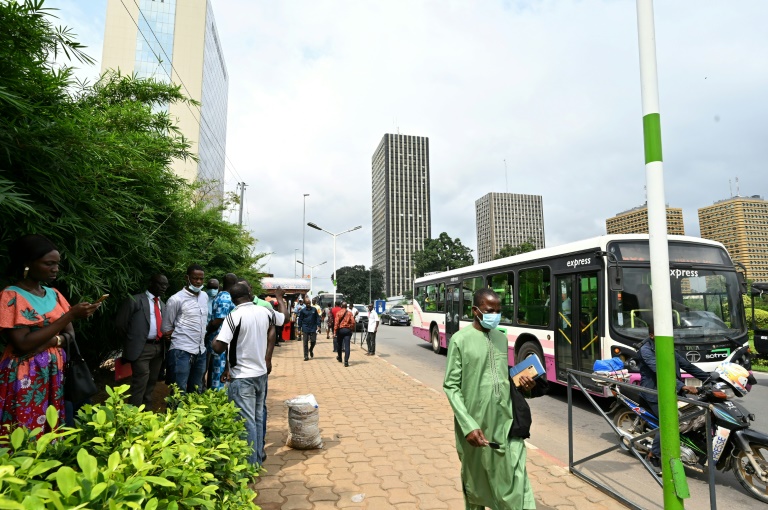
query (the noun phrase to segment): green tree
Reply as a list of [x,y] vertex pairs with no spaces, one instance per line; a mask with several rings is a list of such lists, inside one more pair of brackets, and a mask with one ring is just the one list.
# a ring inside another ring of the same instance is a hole
[[474,260],[471,254],[472,250],[462,244],[459,238],[453,239],[446,233],[442,232],[437,239],[431,239],[425,240],[424,249],[417,251],[413,254],[414,272],[417,277],[423,276],[426,272],[443,271],[467,266],[473,264]]
[[367,269],[362,265],[356,265],[354,266],[347,266],[337,269],[338,292],[344,294],[348,302],[369,304],[369,294],[374,300],[382,296],[383,290],[383,276],[381,271],[377,268]]
[[520,244],[521,245],[514,246],[510,244],[505,245],[494,257],[494,260],[516,255],[528,252],[534,251],[538,248],[533,244],[533,240],[529,238],[529,240]]
[[231,271],[258,282],[258,261],[261,255],[254,251],[255,240],[242,228],[222,220],[222,212],[232,203],[212,204],[203,197],[207,183],[190,184],[170,171],[172,160],[194,158],[190,145],[161,104],[197,104],[181,95],[179,86],[108,72],[91,86],[74,84],[70,67],[56,68],[51,60],[59,53],[88,62],[68,28],[54,28],[40,0],[21,3],[0,1],[0,109],[0,219],[0,269],[6,268],[8,242],[25,233],[41,233],[53,239],[63,255],[58,286],[71,302],[93,299],[104,292],[112,295],[93,319],[76,324],[80,347],[91,361],[99,362],[119,346],[112,322],[117,306],[131,293],[141,291],[152,272],[163,271],[172,283],[169,293],[182,286],[186,265],[199,262],[211,276]]

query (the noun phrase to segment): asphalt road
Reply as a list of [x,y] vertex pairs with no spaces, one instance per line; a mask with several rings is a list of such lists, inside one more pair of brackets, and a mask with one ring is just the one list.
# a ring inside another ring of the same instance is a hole
[[[446,359],[445,355],[434,355],[429,344],[413,336],[411,327],[380,326],[377,336],[377,355],[428,386],[441,392]],[[642,508],[663,509],[661,489],[632,455],[619,451],[615,451],[582,464],[582,469],[634,502]],[[529,401],[534,415],[534,424],[530,443],[567,465],[568,453],[567,393],[564,387],[553,385],[553,389],[547,396]],[[580,459],[616,444],[614,432],[583,395],[574,391],[574,458]],[[716,474],[717,504],[722,508],[755,509],[766,508],[766,505],[749,496],[730,471]],[[757,373],[758,384],[741,403],[757,416],[752,428],[768,433],[768,375]],[[691,498],[685,502],[688,509],[710,509],[706,469],[699,472],[687,469]],[[602,398],[598,403],[607,408],[611,403]],[[360,336],[358,332],[357,341],[359,346]]]

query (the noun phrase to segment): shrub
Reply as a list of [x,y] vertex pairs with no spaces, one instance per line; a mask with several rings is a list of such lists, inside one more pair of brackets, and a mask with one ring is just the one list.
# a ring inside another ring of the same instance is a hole
[[[757,329],[768,329],[768,311],[762,310],[756,308],[754,312],[755,316],[755,321]],[[747,322],[750,327],[752,326],[751,321],[751,311],[749,308],[747,311]]]
[[[34,433],[19,427],[0,441],[0,492],[1,508],[37,509],[86,508],[133,509],[161,509],[202,508],[216,510],[241,508],[258,509],[252,501],[256,494],[247,486],[257,471],[246,461],[250,448],[244,438],[244,426],[233,403],[229,402],[224,391],[209,391],[201,395],[193,394],[183,397],[175,410],[157,414],[126,404],[122,396],[128,389],[128,385],[113,389],[108,387],[109,398],[103,405],[85,405],[77,415],[78,429],[59,428],[34,440]],[[51,406],[47,418],[52,428],[56,425],[57,414]]]

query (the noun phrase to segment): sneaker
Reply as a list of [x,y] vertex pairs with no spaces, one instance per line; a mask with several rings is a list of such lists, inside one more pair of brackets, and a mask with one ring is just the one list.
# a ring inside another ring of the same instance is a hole
[[342,362],[342,360],[340,356],[339,356],[336,358],[338,362]]
[[662,469],[660,459],[657,457],[652,455],[648,459],[649,463],[651,466],[655,474],[658,476],[662,474]]
[[306,357],[305,356],[304,361],[309,361],[309,359],[310,358]]
[[310,357],[313,358],[314,356],[313,352],[311,350],[310,352]]
[[348,362],[344,362],[344,366],[347,367],[349,367],[349,363]]

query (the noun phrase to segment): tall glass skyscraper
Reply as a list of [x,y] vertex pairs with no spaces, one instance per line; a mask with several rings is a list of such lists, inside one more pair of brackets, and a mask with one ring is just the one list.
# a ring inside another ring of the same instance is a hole
[[158,108],[168,108],[170,114],[177,118],[180,130],[193,144],[192,150],[198,154],[199,163],[192,161],[173,161],[172,166],[177,174],[191,181],[198,180],[206,181],[205,189],[209,190],[209,197],[217,201],[223,198],[226,158],[226,141],[228,86],[228,75],[210,0],[108,0],[102,64],[102,72],[109,69],[119,69],[125,74],[134,73],[138,76],[182,85],[182,93],[202,103],[200,107],[181,105],[159,105]]

